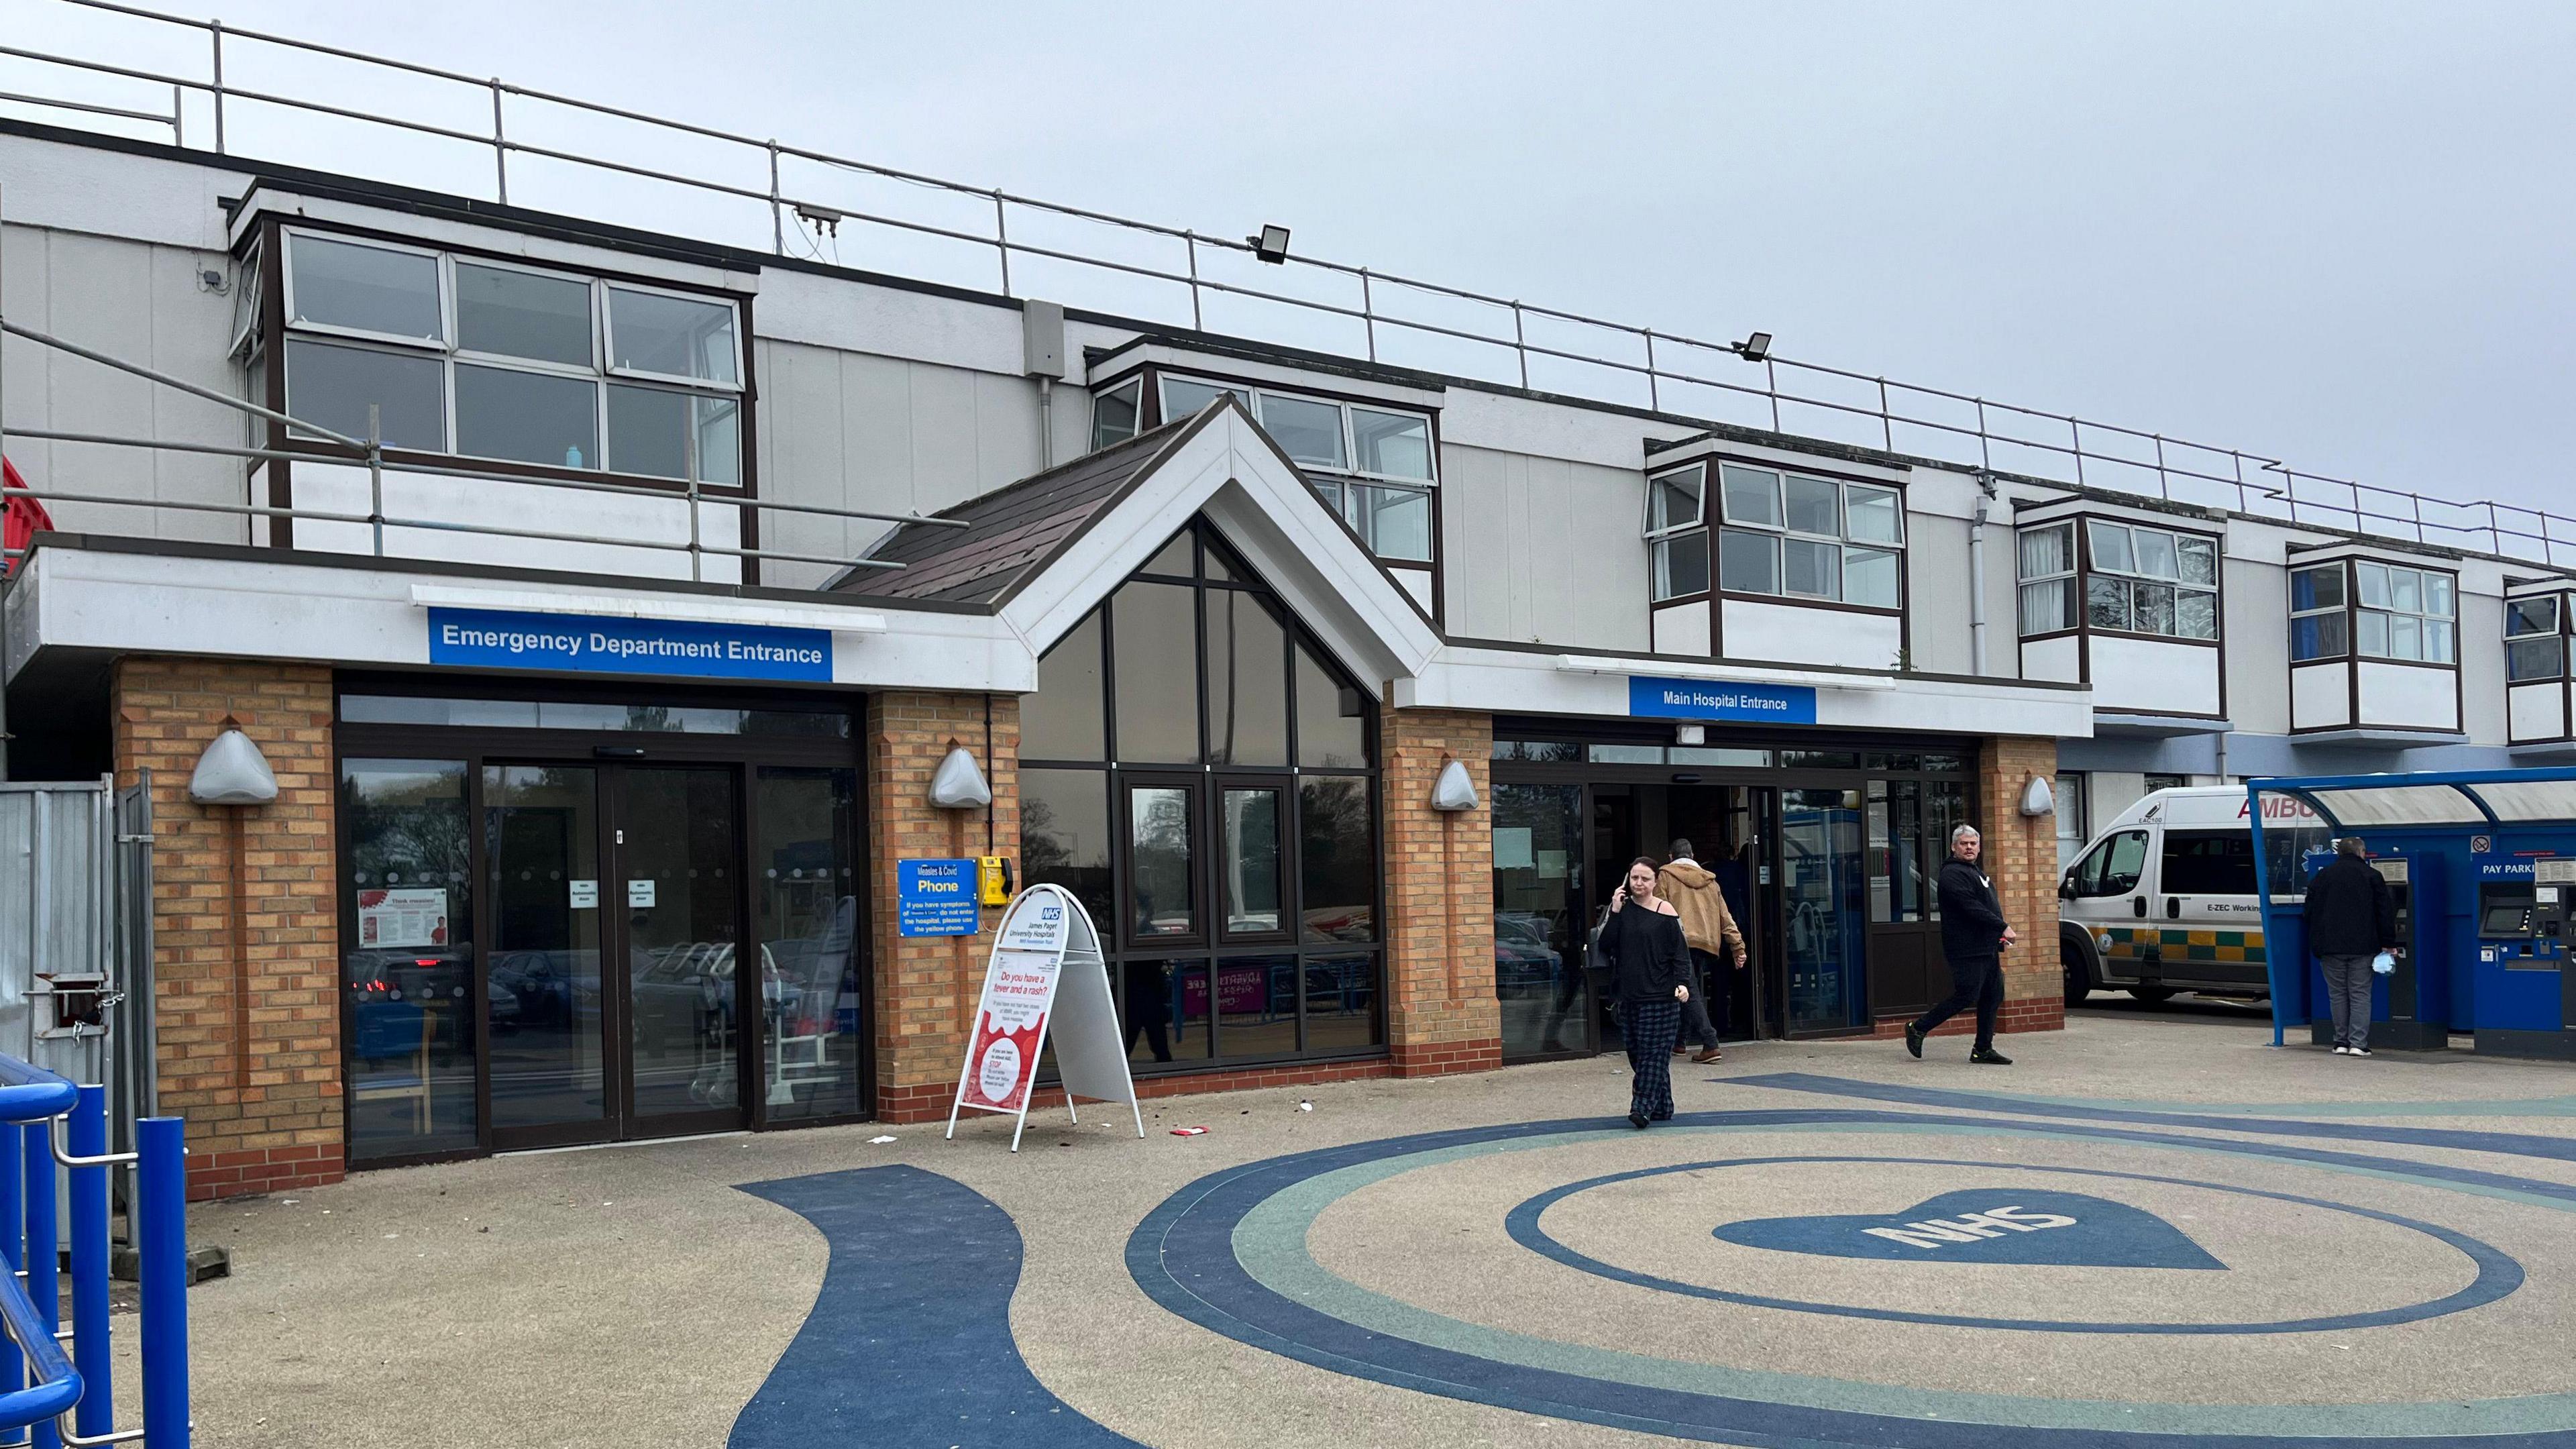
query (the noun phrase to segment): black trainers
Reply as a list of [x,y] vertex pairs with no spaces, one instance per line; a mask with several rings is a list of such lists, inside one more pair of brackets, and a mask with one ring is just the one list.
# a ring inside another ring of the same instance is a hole
[[1643,1113],[1632,1111],[1627,1119],[1635,1129],[1642,1130],[1647,1128],[1649,1119]]
[[1975,1064],[1998,1065],[2011,1065],[2013,1060],[1990,1047],[1972,1051],[1970,1061]]
[[1905,1043],[1910,1054],[1918,1060],[1922,1057],[1924,1034],[1914,1023],[1909,1022],[1905,1028]]

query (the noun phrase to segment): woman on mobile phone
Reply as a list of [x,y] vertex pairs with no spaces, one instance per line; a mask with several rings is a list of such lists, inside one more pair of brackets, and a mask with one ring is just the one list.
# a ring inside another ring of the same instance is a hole
[[1682,1005],[1689,1000],[1689,955],[1676,907],[1656,894],[1657,862],[1642,856],[1630,865],[1624,882],[1613,894],[1600,936],[1601,953],[1611,968],[1619,1017],[1632,1072],[1632,1099],[1628,1120],[1638,1129],[1673,1116],[1669,1058],[1678,1035]]

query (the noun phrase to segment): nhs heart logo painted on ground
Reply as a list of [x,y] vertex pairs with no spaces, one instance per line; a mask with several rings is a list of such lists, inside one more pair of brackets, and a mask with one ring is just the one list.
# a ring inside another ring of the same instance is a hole
[[1846,1258],[2092,1267],[2222,1269],[2226,1266],[2173,1226],[2138,1207],[2083,1194],[2014,1188],[1995,1188],[1946,1192],[1899,1213],[1754,1219],[1719,1225],[1714,1235],[1724,1241],[1757,1248]]

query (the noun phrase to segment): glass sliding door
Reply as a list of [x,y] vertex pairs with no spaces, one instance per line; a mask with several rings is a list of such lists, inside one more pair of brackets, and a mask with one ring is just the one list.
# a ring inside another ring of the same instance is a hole
[[615,835],[626,1005],[630,1132],[645,1133],[736,1125],[739,1117],[742,995],[747,976],[765,993],[776,986],[777,970],[768,958],[745,963],[740,952],[742,901],[737,859],[735,773],[731,768],[622,767]]
[[342,764],[339,808],[346,849],[342,962],[349,1154],[353,1161],[387,1160],[471,1150],[477,1146],[477,1028],[472,945],[473,909],[468,765],[462,760],[348,759]]
[[605,1057],[598,769],[577,765],[487,765],[482,773],[484,843],[490,929],[486,946],[490,1121],[496,1147],[525,1146],[598,1135],[615,1111]]
[[1786,1029],[1792,1035],[1848,1029],[1863,1022],[1868,878],[1863,849],[1862,791],[1787,787],[1780,791],[1781,881],[1778,891],[1786,985]]
[[1589,1051],[1587,988],[1583,969],[1586,928],[1583,893],[1582,787],[1578,785],[1497,783],[1493,787],[1493,836],[1494,982],[1500,1008],[1502,1052],[1507,1061]]
[[751,881],[763,970],[761,1009],[764,1027],[765,1115],[771,1121],[856,1115],[866,1111],[863,1071],[867,1021],[856,866],[859,850],[856,772],[850,769],[761,767],[755,785],[756,829]]

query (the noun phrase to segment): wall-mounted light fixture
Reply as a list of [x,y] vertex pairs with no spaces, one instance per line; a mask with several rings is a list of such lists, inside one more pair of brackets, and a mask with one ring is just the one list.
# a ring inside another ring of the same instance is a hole
[[226,728],[207,745],[192,774],[188,790],[191,800],[202,805],[259,805],[274,801],[280,791],[273,772],[257,744],[238,728]]
[[974,809],[990,805],[992,798],[991,789],[972,754],[961,745],[951,749],[934,774],[929,793],[931,806],[942,809]]
[[1258,233],[1245,239],[1258,260],[1270,264],[1284,264],[1289,250],[1290,228],[1275,224],[1264,224]]
[[1440,812],[1461,812],[1475,810],[1480,802],[1475,786],[1463,762],[1453,758],[1445,763],[1436,778],[1430,800],[1431,808]]
[[1747,339],[1731,346],[1747,362],[1762,362],[1768,358],[1773,339],[1769,332],[1756,331],[1751,333]]
[[2032,773],[2028,778],[2020,800],[2020,813],[2029,817],[2049,815],[2054,811],[2053,791],[2049,779]]

